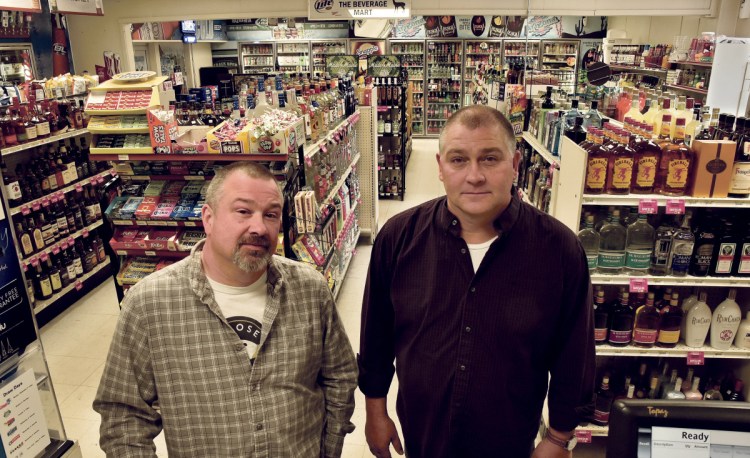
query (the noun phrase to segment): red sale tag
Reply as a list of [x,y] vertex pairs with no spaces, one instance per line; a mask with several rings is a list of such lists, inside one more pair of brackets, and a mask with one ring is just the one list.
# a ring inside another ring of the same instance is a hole
[[685,213],[685,201],[682,199],[669,199],[666,203],[666,214],[677,215],[681,215]]
[[71,237],[67,240],[68,246],[73,246],[74,244],[74,239]]
[[578,443],[583,443],[587,444],[592,442],[592,432],[589,430],[576,430],[575,432],[575,436],[577,440]]
[[629,293],[648,293],[648,278],[630,278]]
[[21,213],[24,215],[28,215],[32,212],[31,211],[28,207],[25,206],[21,208]]
[[654,199],[640,199],[638,209],[639,214],[657,214],[658,210],[658,202]]
[[58,255],[60,252],[60,246],[57,245],[53,247],[52,252],[53,254]]
[[115,176],[116,175],[116,171],[113,169],[109,169],[111,170],[109,172],[111,176]]
[[57,203],[59,200],[58,196],[56,195],[52,195],[51,198],[51,203]]
[[42,253],[40,257],[41,261],[44,262],[48,261],[49,257],[47,253]]
[[86,228],[85,227],[82,231],[82,234],[84,238],[88,237],[89,235],[89,230]]
[[50,205],[50,200],[47,198],[46,198],[41,201],[41,205],[46,208],[47,207]]
[[32,205],[32,210],[37,211],[39,211],[41,208],[40,204],[41,203],[37,202]]
[[75,189],[78,192],[82,192],[83,188],[82,188],[81,184],[76,184]]
[[82,289],[83,285],[81,281],[79,279],[75,284],[75,289],[79,291]]
[[39,265],[39,261],[38,258],[35,257],[31,259],[31,264],[33,267],[37,267]]
[[705,357],[704,352],[695,351],[687,352],[687,366],[700,366],[704,365],[705,361]]
[[100,175],[96,181],[96,184],[100,184],[104,183],[104,178],[101,176]]

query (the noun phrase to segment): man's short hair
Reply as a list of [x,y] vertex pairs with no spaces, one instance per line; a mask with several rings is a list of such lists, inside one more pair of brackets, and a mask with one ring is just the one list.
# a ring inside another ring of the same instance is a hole
[[275,177],[265,166],[249,161],[238,161],[217,169],[214,177],[210,182],[206,194],[206,203],[215,210],[218,203],[222,195],[224,182],[229,175],[235,172],[242,172],[248,177],[260,179],[267,179],[275,182]]
[[493,108],[482,105],[471,105],[462,108],[452,114],[442,128],[439,139],[439,150],[440,154],[444,154],[444,136],[446,131],[454,125],[459,124],[471,130],[477,129],[481,127],[497,127],[506,138],[508,148],[508,152],[512,155],[516,148],[515,136],[512,125],[501,112]]

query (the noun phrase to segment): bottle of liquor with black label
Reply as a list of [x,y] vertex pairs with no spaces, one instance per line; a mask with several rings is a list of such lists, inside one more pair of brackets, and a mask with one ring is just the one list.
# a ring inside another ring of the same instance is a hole
[[710,268],[710,275],[715,276],[730,276],[733,270],[737,252],[738,238],[733,223],[725,220],[723,229],[714,249],[712,264]]

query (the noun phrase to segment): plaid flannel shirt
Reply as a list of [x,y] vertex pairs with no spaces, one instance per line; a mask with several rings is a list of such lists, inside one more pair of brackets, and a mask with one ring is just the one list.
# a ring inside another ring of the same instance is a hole
[[101,414],[100,445],[107,455],[120,458],[155,456],[154,438],[163,428],[170,457],[340,457],[344,436],[355,428],[350,420],[354,407],[353,393],[356,386],[357,368],[353,352],[335,308],[334,301],[324,279],[312,268],[274,255],[268,270],[268,297],[257,358],[252,366],[243,343],[220,312],[201,264],[201,241],[188,258],[151,275],[132,288],[126,296],[93,407]]

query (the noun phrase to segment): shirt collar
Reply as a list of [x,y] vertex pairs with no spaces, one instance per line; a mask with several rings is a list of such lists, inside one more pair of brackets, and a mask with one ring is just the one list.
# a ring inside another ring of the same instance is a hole
[[[521,202],[515,187],[511,188],[511,199],[507,208],[499,214],[497,218],[493,221],[493,226],[495,230],[500,238],[511,231],[519,217],[521,206]],[[448,209],[447,198],[444,198],[438,210],[438,222],[441,228],[459,238],[461,234],[461,228],[459,219]]]

